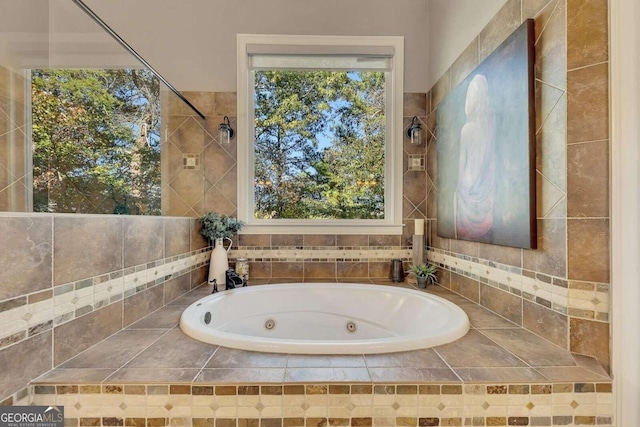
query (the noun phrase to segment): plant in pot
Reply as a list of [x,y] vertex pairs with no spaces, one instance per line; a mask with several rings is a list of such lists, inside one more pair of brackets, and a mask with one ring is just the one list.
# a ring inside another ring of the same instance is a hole
[[[213,244],[214,248],[211,254],[210,266],[208,280],[209,284],[213,284],[214,278],[219,286],[224,286],[225,280],[225,271],[229,268],[228,257],[228,252],[232,245],[231,237],[241,229],[245,223],[233,217],[212,212],[207,212],[197,220],[202,224],[201,234],[208,239],[209,244]],[[227,249],[224,248],[224,239],[229,240],[229,245]]]
[[438,279],[436,274],[437,268],[435,265],[422,263],[423,264],[414,264],[409,267],[409,272],[415,275],[417,280],[418,286],[420,288],[426,288],[427,283],[437,283]]

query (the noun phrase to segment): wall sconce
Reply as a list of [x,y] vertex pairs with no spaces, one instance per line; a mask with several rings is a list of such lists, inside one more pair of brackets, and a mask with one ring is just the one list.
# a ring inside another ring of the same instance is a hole
[[411,144],[415,144],[419,145],[421,142],[422,127],[418,120],[417,116],[414,116],[409,127],[406,132],[407,137],[411,140]]
[[219,142],[222,143],[230,144],[230,140],[234,138],[235,133],[232,127],[231,127],[229,118],[226,116],[224,116],[223,121],[219,126]]

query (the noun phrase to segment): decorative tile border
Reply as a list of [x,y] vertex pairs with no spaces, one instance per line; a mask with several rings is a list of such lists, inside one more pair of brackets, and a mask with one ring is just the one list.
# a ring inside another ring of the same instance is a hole
[[491,426],[612,425],[613,402],[610,383],[545,383],[541,384],[376,384],[218,385],[170,384],[138,385],[93,385],[89,384],[32,386],[32,405],[64,405],[67,426],[214,426],[298,426],[321,425],[349,426]]
[[500,289],[563,314],[581,318],[609,321],[609,284],[574,281],[538,273],[524,269],[439,249],[430,248],[427,252],[427,259],[443,268],[493,287]]
[[25,406],[30,405],[33,399],[32,398],[29,387],[28,387],[21,390],[6,398],[2,401],[0,401],[0,406]]
[[209,263],[210,247],[179,255],[93,277],[62,285],[43,291],[0,302],[0,349],[21,341],[86,314],[188,273]]
[[311,261],[351,261],[355,262],[360,261],[388,261],[393,258],[408,260],[412,260],[412,248],[405,246],[374,246],[352,247],[274,247],[265,248],[257,247],[241,247],[231,250],[229,254],[230,258],[245,257],[252,261],[258,260],[265,261],[286,261],[290,262]]

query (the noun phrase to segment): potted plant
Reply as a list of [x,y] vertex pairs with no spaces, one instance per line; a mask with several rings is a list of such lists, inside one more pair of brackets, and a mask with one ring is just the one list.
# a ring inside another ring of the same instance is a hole
[[201,234],[208,239],[210,243],[216,242],[217,239],[229,239],[242,228],[244,222],[233,217],[212,212],[207,212],[197,220],[202,224]]
[[435,265],[422,263],[423,264],[414,264],[409,267],[409,272],[415,275],[417,280],[418,286],[420,288],[426,288],[428,282],[431,283],[437,283],[438,279],[436,274],[437,268]]
[[[201,234],[209,240],[209,243],[215,245],[211,254],[209,275],[208,280],[211,285],[215,279],[218,285],[224,285],[225,281],[225,272],[229,269],[228,256],[228,252],[232,245],[231,237],[241,229],[244,223],[236,218],[212,212],[207,212],[197,220],[202,224]],[[227,249],[224,248],[224,239],[228,239],[230,243]]]

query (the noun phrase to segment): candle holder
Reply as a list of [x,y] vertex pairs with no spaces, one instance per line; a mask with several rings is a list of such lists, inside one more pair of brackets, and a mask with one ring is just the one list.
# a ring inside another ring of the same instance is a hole
[[424,257],[425,235],[413,235],[412,246],[413,244],[413,264],[416,265],[424,263]]

